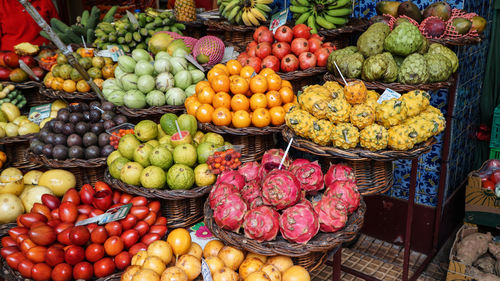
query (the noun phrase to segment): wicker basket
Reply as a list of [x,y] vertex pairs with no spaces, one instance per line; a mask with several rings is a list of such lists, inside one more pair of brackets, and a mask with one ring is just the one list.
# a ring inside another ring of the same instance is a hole
[[64,91],[58,91],[51,89],[48,88],[43,85],[40,85],[39,92],[44,96],[49,98],[53,100],[59,99],[68,100],[88,100],[86,101],[94,100],[98,100],[98,96],[93,92],[82,92],[68,93]]
[[0,139],[0,145],[3,145],[8,161],[11,167],[15,167],[20,169],[25,168],[35,168],[41,166],[30,161],[27,157],[26,153],[29,149],[29,140],[35,136],[35,134],[31,134],[29,135],[13,137],[6,137]]
[[203,219],[203,203],[211,190],[211,186],[197,187],[187,190],[168,190],[150,189],[126,184],[119,180],[112,177],[106,168],[104,179],[109,185],[116,189],[130,194],[142,196],[159,200],[162,206],[162,215],[166,217],[168,221],[167,225],[170,228],[189,227]]
[[326,29],[322,28],[318,30],[318,34],[324,37],[329,40],[325,40],[330,42],[330,38],[336,38],[341,36],[350,34],[356,32],[362,32],[366,30],[370,25],[370,21],[367,19],[359,19],[353,18],[349,20],[349,21],[346,25],[339,28],[331,29]]
[[[256,28],[242,25],[233,25],[228,22],[224,20],[208,20],[203,23],[207,26],[207,35],[212,35],[218,37],[225,42],[231,43],[235,45],[241,45],[245,46],[253,40],[253,34]],[[266,23],[262,23],[262,25],[266,25]]]
[[46,167],[55,168],[63,168],[61,169],[68,168],[94,168],[101,167],[106,165],[106,157],[102,157],[93,159],[86,160],[82,159],[69,159],[65,160],[49,159],[45,155],[41,154],[42,155],[37,155],[30,151],[28,151],[26,156],[30,161],[39,165],[42,165]]
[[183,32],[183,35],[199,39],[207,34],[207,26],[200,20],[195,20],[197,21],[189,22],[179,22],[186,26],[186,28]]
[[118,106],[117,109],[120,113],[128,117],[138,118],[147,117],[150,119],[156,117],[161,116],[166,113],[181,113],[185,111],[184,105],[176,106],[168,105],[163,106],[156,106],[148,108],[140,109],[134,109],[128,108],[124,106]]
[[433,38],[428,38],[428,40],[432,43],[438,43],[447,46],[462,46],[479,44],[483,41],[483,37],[481,36],[476,36],[468,35],[470,36],[466,36],[459,38],[453,38],[445,37],[437,39]]
[[19,83],[5,81],[7,82],[2,82],[2,84],[6,85],[10,85],[10,84],[14,85],[17,89],[37,89],[39,88],[41,84],[40,82],[32,81],[28,81]]
[[323,74],[327,71],[326,67],[314,67],[304,70],[296,71],[284,73],[280,72],[276,73],[283,79],[292,82],[293,87],[295,92],[300,91],[303,86],[317,84],[321,82],[321,78]]
[[22,93],[26,98],[27,102],[27,107],[37,106],[38,105],[52,103],[53,99],[41,94],[38,87],[36,88],[32,88],[23,90]]

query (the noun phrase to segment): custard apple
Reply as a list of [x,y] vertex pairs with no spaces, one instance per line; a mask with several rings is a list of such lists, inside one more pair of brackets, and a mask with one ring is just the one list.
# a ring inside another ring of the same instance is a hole
[[456,72],[456,69],[457,71],[459,65],[459,61],[457,55],[450,49],[442,45],[437,43],[432,43],[429,47],[428,53],[433,54],[440,54],[448,58],[450,61],[452,65],[452,73]]
[[401,66],[399,71],[398,80],[400,83],[412,85],[421,84],[425,84],[429,79],[429,74],[427,70],[427,65],[425,60],[423,56],[417,53],[410,55],[406,57]]
[[427,53],[429,49],[430,43],[428,39],[424,37],[423,36],[423,41],[420,48],[419,47],[418,53],[423,55]]
[[381,55],[386,62],[387,66],[386,70],[382,76],[382,81],[388,83],[390,83],[396,81],[398,76],[398,67],[393,57],[389,52],[386,52],[382,54]]
[[384,46],[384,41],[386,37],[389,33],[390,29],[388,25],[382,22],[378,22],[370,26],[359,38],[357,42],[357,46],[359,50],[365,58],[382,53]]
[[348,78],[357,78],[361,76],[362,69],[364,60],[364,58],[362,54],[358,52],[355,53],[347,56],[340,57],[337,59],[337,63],[343,75]]
[[388,66],[387,63],[382,54],[378,54],[370,57],[366,59],[364,64],[363,66],[362,79],[366,81],[376,81],[382,78],[382,77],[386,71]]
[[436,53],[432,54],[433,53],[428,53],[424,55],[427,66],[427,70],[429,74],[429,82],[436,82],[445,81],[449,78],[452,73],[452,65],[450,60],[446,57],[440,54]]
[[357,47],[353,46],[348,46],[348,47],[335,51],[331,52],[329,56],[327,62],[327,67],[328,71],[332,73],[336,72],[336,68],[334,63],[335,61],[340,68],[339,62],[339,58],[345,57],[355,53],[358,51]]
[[401,65],[403,62],[405,58],[406,57],[398,56],[393,55],[393,58],[396,63],[396,66],[397,64],[398,68],[402,66]]
[[419,50],[423,42],[423,37],[420,32],[418,28],[412,24],[407,22],[401,22],[397,27],[393,29],[391,33],[385,38],[384,45],[384,49],[390,52],[395,55],[406,56],[415,52]]

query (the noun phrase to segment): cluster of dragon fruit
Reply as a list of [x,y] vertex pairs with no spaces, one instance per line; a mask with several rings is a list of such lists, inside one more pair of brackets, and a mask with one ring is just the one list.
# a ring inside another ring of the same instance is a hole
[[245,236],[259,242],[275,240],[279,231],[283,237],[290,242],[301,243],[305,244],[320,232],[337,232],[345,226],[349,215],[358,209],[361,197],[357,189],[355,178],[351,167],[344,164],[332,164],[325,175],[317,162],[311,162],[305,159],[297,159],[293,161],[287,156],[284,160],[281,169],[277,169],[285,153],[280,149],[271,149],[264,154],[261,163],[255,162],[246,162],[236,170],[226,171],[220,174],[209,196],[209,203],[214,212],[213,217],[218,226],[229,231],[238,232],[243,228]]

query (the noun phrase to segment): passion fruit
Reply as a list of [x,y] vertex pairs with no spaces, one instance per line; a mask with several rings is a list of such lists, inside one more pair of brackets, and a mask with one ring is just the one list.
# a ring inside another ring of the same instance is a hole
[[255,272],[260,271],[264,264],[260,259],[252,257],[248,258],[246,258],[239,267],[238,273],[239,271],[240,278],[245,280],[249,275]]
[[176,229],[175,229],[169,234],[167,238],[167,242],[169,243],[172,248],[173,252],[176,256],[176,258],[188,252],[191,246],[191,237],[188,231],[182,228],[178,228]]
[[221,259],[216,256],[210,256],[204,259],[210,269],[211,272],[213,273],[218,271],[224,268],[224,263]]
[[176,266],[173,266],[168,268],[162,273],[161,277],[161,281],[188,281],[188,278],[186,273],[180,268]]
[[293,266],[284,271],[282,277],[282,281],[311,281],[310,276],[307,270],[300,266]]
[[207,258],[211,256],[217,256],[219,252],[224,246],[224,245],[221,241],[217,240],[211,240],[206,244],[204,249],[203,250],[203,254],[204,258]]
[[176,266],[180,268],[185,272],[187,276],[190,281],[195,279],[200,275],[201,271],[201,261],[197,258],[191,255],[185,254],[187,255],[183,255],[176,261]]
[[187,253],[188,255],[192,255],[193,256],[200,260],[201,260],[202,256],[202,249],[200,245],[192,241],[191,246]]
[[282,256],[272,256],[274,257],[269,257],[267,261],[267,264],[270,264],[274,266],[283,273],[284,272],[289,268],[293,266],[293,262],[291,258],[290,257]]
[[161,240],[157,240],[149,245],[147,249],[147,252],[148,256],[155,256],[159,258],[163,261],[164,264],[168,264],[171,262],[173,254],[170,244],[165,241]]
[[229,246],[224,246],[220,251],[217,256],[223,261],[226,266],[234,271],[236,271],[244,260],[244,253],[241,251],[233,247]]

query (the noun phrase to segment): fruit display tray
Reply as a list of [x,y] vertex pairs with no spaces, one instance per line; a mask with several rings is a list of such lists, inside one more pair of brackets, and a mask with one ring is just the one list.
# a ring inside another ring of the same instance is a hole
[[283,130],[286,125],[285,124],[278,126],[268,126],[260,128],[256,127],[237,128],[225,126],[217,126],[211,123],[204,123],[198,122],[198,128],[203,131],[211,132],[221,134],[226,134],[243,136],[248,135],[267,135],[279,132]]
[[98,96],[93,92],[78,92],[70,93],[63,91],[58,91],[45,87],[45,85],[41,84],[40,83],[39,89],[39,93],[43,95],[52,99],[78,100],[98,100]]
[[185,109],[184,105],[177,105],[179,106],[171,105],[166,105],[162,106],[155,106],[147,108],[140,109],[136,109],[128,108],[124,106],[118,106],[117,109],[120,113],[128,117],[143,117],[160,116],[166,113],[184,113]]
[[43,166],[57,169],[58,168],[94,168],[101,167],[106,165],[106,157],[102,157],[93,159],[86,160],[82,159],[70,159],[64,160],[50,159],[43,155],[37,155],[30,151],[27,154],[28,159],[32,162]]

